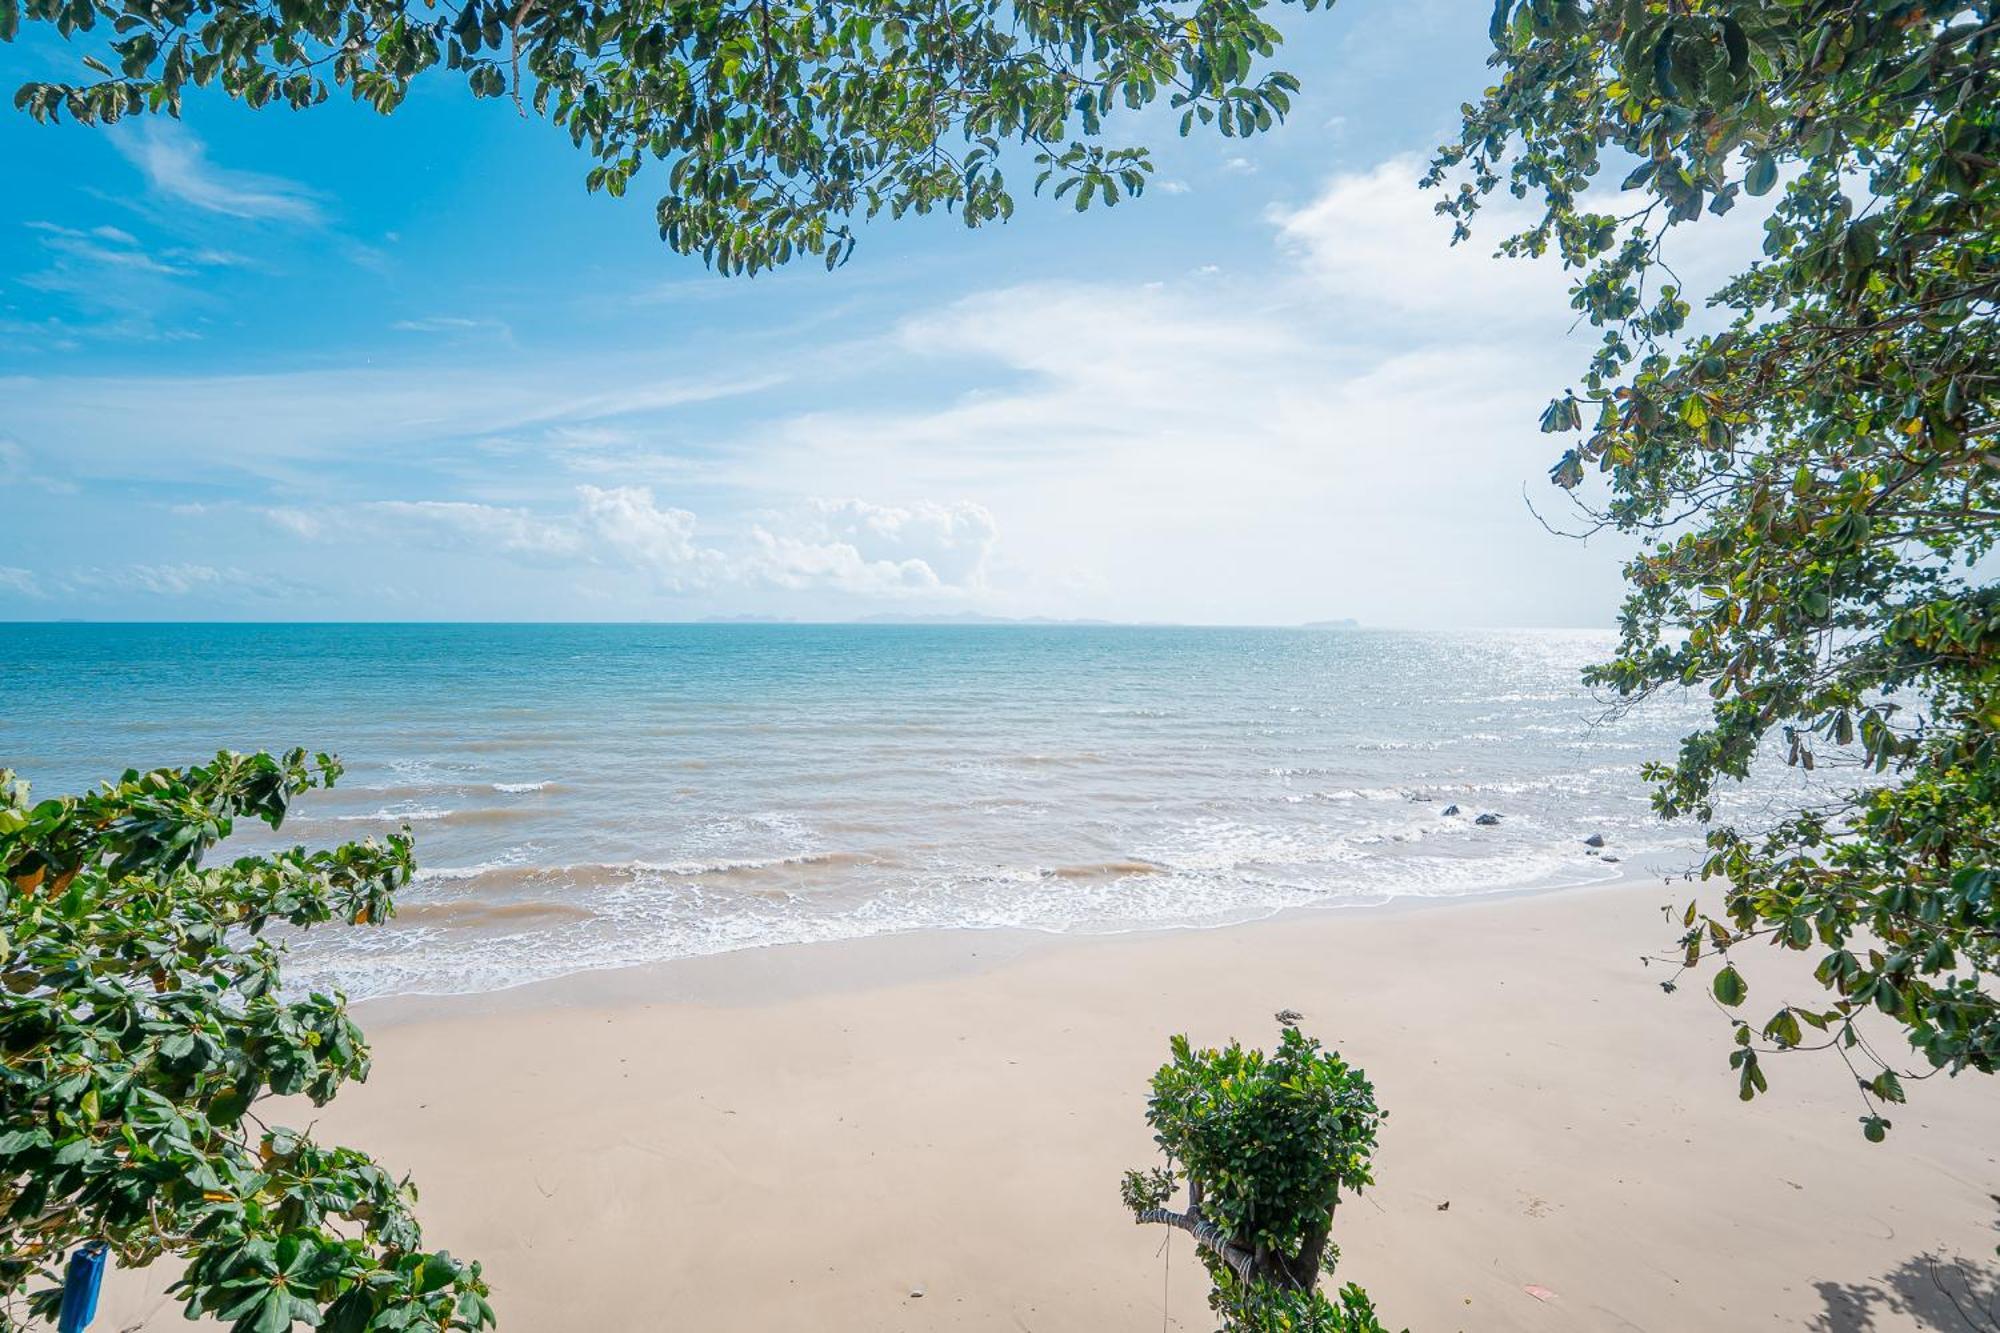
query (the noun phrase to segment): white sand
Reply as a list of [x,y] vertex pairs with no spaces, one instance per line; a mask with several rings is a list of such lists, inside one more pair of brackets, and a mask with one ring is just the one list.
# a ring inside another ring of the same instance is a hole
[[[1666,941],[1658,882],[1524,898],[1306,915],[1225,930],[1079,939],[968,932],[764,951],[569,980],[495,996],[361,1005],[376,1045],[376,1075],[323,1113],[321,1128],[416,1174],[430,1242],[485,1260],[505,1330],[1144,1330],[1167,1327],[1208,1330],[1204,1280],[1179,1234],[1164,1272],[1161,1229],[1134,1227],[1116,1198],[1120,1170],[1151,1162],[1143,1095],[1171,1034],[1266,1041],[1283,1006],[1369,1071],[1389,1111],[1374,1191],[1339,1211],[1340,1278],[1368,1286],[1391,1326],[1416,1329],[1893,1329],[1955,1327],[1921,1256],[1965,1254],[1993,1292],[2000,1088],[1976,1078],[1918,1085],[1885,1146],[1863,1142],[1852,1081],[1829,1056],[1774,1060],[1771,1095],[1747,1107],[1736,1100],[1722,1019],[1699,990],[1666,997],[1638,955]],[[102,1328],[185,1328],[148,1274],[112,1274]],[[1752,967],[1752,1009],[1766,1014],[1779,998]]]

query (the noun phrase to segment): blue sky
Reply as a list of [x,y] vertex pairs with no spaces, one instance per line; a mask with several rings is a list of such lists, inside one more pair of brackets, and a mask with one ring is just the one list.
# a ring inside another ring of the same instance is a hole
[[[434,74],[388,119],[340,101],[304,114],[195,97],[181,121],[53,129],[0,115],[0,156],[13,187],[0,196],[0,618],[611,619],[956,612],[1272,624],[1345,616],[1389,625],[1606,625],[1616,609],[1618,547],[1553,539],[1527,511],[1554,451],[1534,417],[1587,357],[1587,335],[1569,332],[1561,276],[1455,249],[1414,184],[1425,154],[1485,82],[1487,0],[1348,1],[1329,14],[1290,14],[1285,66],[1306,80],[1290,124],[1252,141],[1176,137],[1164,111],[1110,123],[1159,147],[1157,181],[1138,202],[1088,213],[1025,199],[1011,223],[970,232],[944,216],[869,227],[847,267],[721,280],[658,241],[644,171],[624,201],[584,193],[585,160],[555,128]],[[6,84],[71,71],[76,54],[40,33],[0,51]]]

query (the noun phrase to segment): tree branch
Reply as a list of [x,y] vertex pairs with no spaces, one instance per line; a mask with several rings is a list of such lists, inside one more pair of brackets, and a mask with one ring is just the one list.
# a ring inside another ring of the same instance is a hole
[[1232,1241],[1214,1224],[1192,1215],[1163,1208],[1150,1208],[1139,1213],[1136,1220],[1141,1224],[1156,1223],[1170,1225],[1190,1233],[1201,1247],[1216,1255],[1246,1284],[1255,1277],[1256,1259],[1250,1251]]

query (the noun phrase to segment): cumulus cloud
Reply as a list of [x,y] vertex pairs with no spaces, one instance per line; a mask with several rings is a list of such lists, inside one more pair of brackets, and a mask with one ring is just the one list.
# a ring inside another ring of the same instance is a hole
[[722,571],[721,557],[695,544],[696,515],[684,509],[659,504],[648,486],[606,488],[588,485],[577,488],[586,529],[618,556],[649,573],[661,586],[675,590],[688,590],[706,585]]
[[[320,543],[361,542],[376,550],[416,546],[510,559],[527,565],[635,573],[654,591],[684,594],[769,589],[793,592],[823,591],[867,597],[958,596],[984,591],[999,526],[986,508],[970,502],[880,504],[857,498],[814,498],[723,525],[705,539],[696,513],[663,500],[647,485],[576,486],[571,507],[545,509],[448,500],[386,500],[312,507],[241,506],[292,537]],[[184,570],[124,575],[130,586],[213,581],[193,566]],[[208,518],[232,506],[179,505],[176,514]],[[92,574],[85,581],[108,587],[112,576]]]
[[11,566],[0,566],[0,591],[8,591],[22,596],[40,599],[47,596],[33,571],[23,568]]
[[988,510],[973,503],[883,506],[856,499],[817,499],[792,516],[790,525],[761,524],[752,530],[757,553],[749,568],[758,576],[781,588],[829,587],[856,594],[894,596],[943,592],[976,592],[984,587],[988,561],[997,539],[997,525]]

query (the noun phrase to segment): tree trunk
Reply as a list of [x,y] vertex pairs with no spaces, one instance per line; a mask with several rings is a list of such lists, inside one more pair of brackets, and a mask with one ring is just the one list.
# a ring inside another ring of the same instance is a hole
[[1284,1262],[1287,1284],[1298,1290],[1309,1290],[1317,1284],[1331,1226],[1331,1214],[1321,1220],[1303,1240],[1296,1256]]
[[1160,1223],[1189,1232],[1200,1246],[1219,1257],[1245,1284],[1257,1279],[1284,1288],[1308,1292],[1318,1280],[1331,1225],[1331,1215],[1324,1219],[1304,1238],[1295,1257],[1279,1252],[1254,1251],[1230,1240],[1220,1228],[1200,1217],[1197,1205],[1191,1205],[1185,1214],[1160,1207],[1144,1210],[1136,1219],[1141,1223]]

